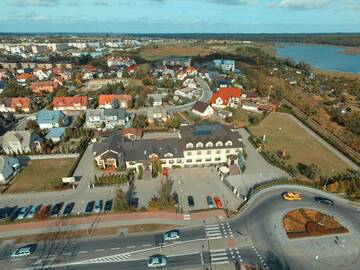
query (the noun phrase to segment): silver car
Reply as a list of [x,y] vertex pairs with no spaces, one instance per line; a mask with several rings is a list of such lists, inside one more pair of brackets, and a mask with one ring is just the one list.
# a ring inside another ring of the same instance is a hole
[[153,255],[149,257],[148,263],[148,267],[154,268],[157,267],[165,267],[167,264],[167,260],[166,256],[162,255]]

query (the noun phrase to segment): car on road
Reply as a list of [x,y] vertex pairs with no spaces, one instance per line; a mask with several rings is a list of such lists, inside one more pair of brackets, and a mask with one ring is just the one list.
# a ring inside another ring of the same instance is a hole
[[17,219],[22,220],[20,219],[24,219],[30,210],[33,206],[31,204],[30,206],[24,207],[22,207],[18,214]]
[[71,202],[66,204],[64,209],[63,212],[63,216],[65,216],[65,217],[70,215],[75,205],[75,202]]
[[213,200],[211,196],[207,196],[206,198],[207,202],[209,208],[215,208],[215,206]]
[[42,205],[34,205],[30,210],[26,217],[26,219],[32,219],[39,210],[41,209]]
[[153,255],[149,257],[148,263],[148,267],[154,268],[157,267],[165,267],[167,264],[167,257],[163,255]]
[[104,213],[105,211],[106,213],[111,211],[113,202],[111,201],[113,200],[107,200],[105,203],[104,209]]
[[165,233],[164,234],[164,240],[167,241],[175,240],[180,238],[180,231],[175,229],[170,231],[169,231]]
[[214,201],[217,208],[223,208],[223,206],[220,198],[218,197],[214,197]]
[[325,204],[331,206],[335,205],[334,204],[334,202],[330,199],[322,197],[317,196],[313,198],[315,199],[315,201],[319,203]]
[[64,204],[64,202],[59,202],[61,203],[55,203],[57,204],[53,205],[50,211],[51,218],[52,217],[56,217],[60,215],[60,212]]
[[96,201],[94,209],[95,213],[100,213],[102,211],[103,205],[103,200],[100,200]]
[[284,200],[291,201],[295,201],[302,200],[302,198],[300,194],[301,193],[291,192],[284,192],[282,193],[282,197]]
[[188,196],[187,198],[189,207],[194,207],[195,205],[193,196]]
[[85,213],[91,213],[93,211],[95,203],[95,201],[92,201],[88,202],[85,209]]
[[33,245],[29,245],[21,247],[15,250],[11,253],[11,258],[25,257],[31,255],[35,250],[37,245],[35,244],[31,244]]

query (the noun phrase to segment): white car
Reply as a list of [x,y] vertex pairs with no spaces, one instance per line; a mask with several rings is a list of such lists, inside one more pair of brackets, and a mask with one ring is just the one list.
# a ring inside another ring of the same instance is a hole
[[95,203],[94,210],[97,214],[98,213],[102,211],[103,205],[103,200],[99,200]]
[[167,260],[166,256],[162,255],[153,255],[149,257],[148,263],[148,267],[154,268],[157,267],[163,267],[167,265]]
[[20,211],[19,212],[18,216],[17,217],[18,220],[24,219],[31,207],[32,209],[32,206],[31,206],[27,207],[22,207]]
[[22,247],[20,248],[19,248],[12,252],[11,257],[12,258],[25,257],[31,255],[31,254],[33,251],[34,250],[30,247]]
[[178,230],[173,230],[166,232],[164,235],[164,240],[167,241],[175,240],[180,238],[180,231]]

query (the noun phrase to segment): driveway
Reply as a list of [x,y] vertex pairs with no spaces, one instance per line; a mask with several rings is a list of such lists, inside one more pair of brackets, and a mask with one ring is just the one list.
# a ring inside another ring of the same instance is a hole
[[244,129],[237,129],[242,136],[243,141],[247,154],[246,165],[246,169],[244,173],[240,175],[233,175],[226,178],[226,179],[231,185],[239,190],[241,195],[245,195],[251,187],[257,183],[261,183],[275,178],[290,178],[291,176],[286,172],[270,164],[261,156],[250,142],[249,140],[250,134]]

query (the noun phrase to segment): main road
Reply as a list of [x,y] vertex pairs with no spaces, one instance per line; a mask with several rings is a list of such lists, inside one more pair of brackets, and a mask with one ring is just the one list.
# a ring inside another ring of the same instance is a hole
[[[360,270],[360,217],[358,208],[353,207],[351,203],[326,193],[308,188],[293,186],[278,186],[257,193],[237,216],[229,220],[215,224],[205,224],[199,227],[181,228],[181,237],[178,241],[166,242],[162,241],[162,232],[140,234],[120,235],[116,237],[103,237],[92,239],[65,239],[61,241],[47,241],[39,243],[36,252],[27,258],[15,259],[10,259],[10,253],[17,246],[11,243],[3,246],[0,252],[0,269],[130,269],[145,269],[148,256],[159,253],[169,256],[169,263],[167,269],[203,269],[210,266],[214,269],[226,266],[231,267],[235,261],[260,265],[265,269],[300,269],[347,269]],[[337,235],[289,240],[282,226],[282,218],[288,212],[299,207],[316,209],[333,217],[348,229],[350,233]],[[303,197],[302,201],[290,202],[282,200],[281,194],[284,190],[299,191]],[[336,205],[330,206],[316,203],[314,197],[318,195],[332,198]]]

